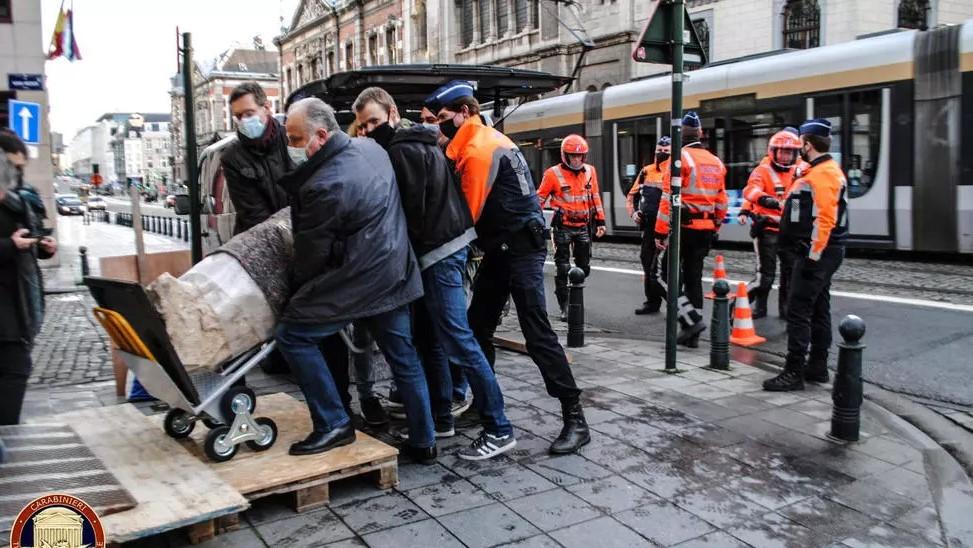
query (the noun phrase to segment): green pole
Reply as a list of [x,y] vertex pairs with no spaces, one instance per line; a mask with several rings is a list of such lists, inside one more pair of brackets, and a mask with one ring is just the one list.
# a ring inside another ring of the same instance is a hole
[[683,74],[684,30],[684,0],[672,0],[672,36],[673,42],[671,136],[672,146],[671,166],[670,229],[668,252],[668,284],[666,330],[666,342],[665,371],[676,372],[678,316],[678,298],[680,290],[679,269],[680,242],[681,176],[681,129],[683,92],[682,87]]
[[191,252],[193,265],[202,260],[201,221],[201,202],[199,182],[197,172],[197,153],[195,133],[192,57],[191,34],[187,32],[182,34],[182,53],[184,97],[185,136],[187,185],[189,189],[190,201]]

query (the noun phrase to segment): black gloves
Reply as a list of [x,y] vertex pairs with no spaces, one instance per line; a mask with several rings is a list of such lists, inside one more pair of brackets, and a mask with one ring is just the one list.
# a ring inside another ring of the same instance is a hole
[[780,209],[780,204],[777,199],[769,195],[765,195],[758,199],[758,204],[765,208],[776,209]]

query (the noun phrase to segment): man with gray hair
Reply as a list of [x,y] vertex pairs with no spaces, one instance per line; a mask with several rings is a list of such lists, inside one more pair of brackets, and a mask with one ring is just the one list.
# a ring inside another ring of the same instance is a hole
[[293,295],[284,311],[276,335],[279,348],[289,363],[306,398],[314,429],[306,439],[291,446],[291,455],[319,453],[354,441],[356,434],[317,344],[322,338],[335,334],[353,320],[361,320],[376,340],[390,366],[404,404],[408,427],[408,440],[401,452],[419,462],[431,465],[437,457],[429,397],[421,363],[412,341],[409,304],[424,295],[419,268],[411,247],[393,168],[385,151],[372,140],[350,138],[340,130],[332,108],[318,98],[304,98],[289,108],[286,126],[289,154],[298,167],[279,181],[289,195],[294,236]]

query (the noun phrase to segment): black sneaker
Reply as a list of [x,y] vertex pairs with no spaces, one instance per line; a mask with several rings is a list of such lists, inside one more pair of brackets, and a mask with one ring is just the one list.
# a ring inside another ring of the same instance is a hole
[[790,370],[786,370],[776,377],[764,381],[763,388],[766,391],[778,392],[793,391],[804,391],[804,381],[801,374]]
[[453,399],[451,406],[451,415],[454,417],[458,417],[468,410],[471,406],[472,402],[472,397],[468,396],[462,400],[458,399]]
[[438,456],[438,451],[435,445],[428,448],[418,448],[404,443],[399,450],[401,455],[414,462],[425,465],[430,465],[435,464]]
[[362,415],[366,424],[373,427],[382,426],[389,422],[389,418],[378,397],[372,396],[361,401],[360,404]]
[[459,451],[456,455],[461,459],[474,461],[490,459],[508,451],[515,447],[517,442],[513,435],[509,434],[505,436],[495,436],[484,431],[467,447]]
[[643,306],[635,310],[633,314],[640,315],[648,315],[655,314],[659,312],[662,304],[655,305],[651,305],[648,303],[644,303]]
[[[437,439],[449,438],[456,435],[455,429],[453,425],[435,425],[434,430],[434,434]],[[407,441],[409,437],[407,427],[393,429],[392,434],[395,437],[402,440]]]

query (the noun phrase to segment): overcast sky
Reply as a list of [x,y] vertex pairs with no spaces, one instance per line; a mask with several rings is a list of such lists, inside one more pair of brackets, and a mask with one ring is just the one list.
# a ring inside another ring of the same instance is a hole
[[[70,143],[76,132],[106,112],[170,112],[169,79],[176,71],[176,26],[183,32],[191,32],[195,59],[213,58],[236,42],[250,48],[254,35],[260,35],[267,48],[276,51],[271,39],[279,33],[282,15],[285,25],[289,25],[299,0],[74,0],[74,21],[77,41],[83,60],[70,63],[63,58],[45,63],[51,111],[51,129],[64,135],[65,142]],[[41,0],[43,12],[43,50],[47,49],[61,2],[57,0]]]

